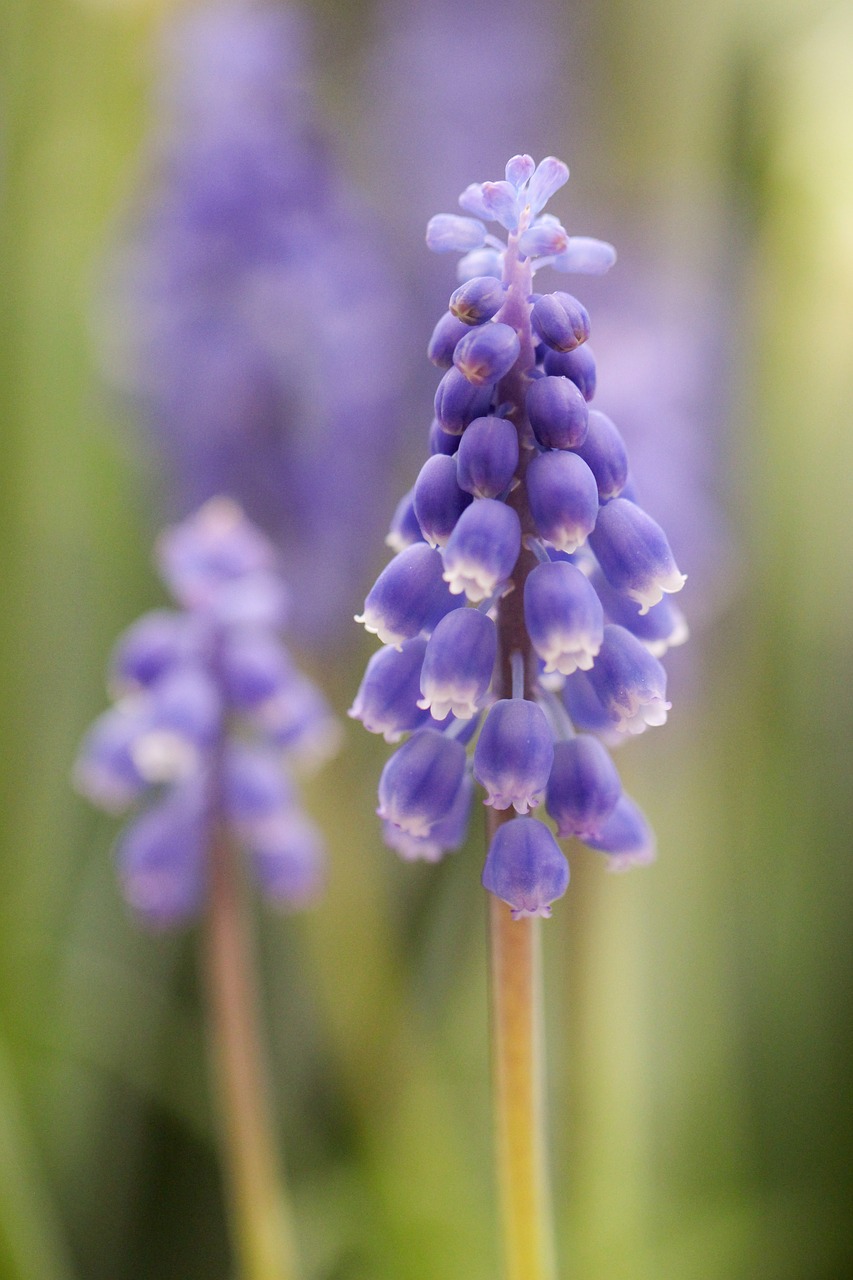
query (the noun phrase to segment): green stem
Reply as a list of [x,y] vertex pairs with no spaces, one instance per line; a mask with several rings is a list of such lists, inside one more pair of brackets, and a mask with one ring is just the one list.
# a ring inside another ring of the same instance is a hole
[[260,1033],[257,996],[247,914],[234,851],[221,835],[213,844],[205,958],[209,1012],[209,1032],[220,1105],[222,1156],[239,1280],[295,1280],[296,1266],[288,1211],[274,1143],[269,1087]]
[[541,985],[538,918],[512,919],[508,905],[491,896],[489,911],[493,1079],[497,1169],[500,1188],[506,1272],[507,1280],[550,1280],[555,1275],[549,1188],[544,1133]]

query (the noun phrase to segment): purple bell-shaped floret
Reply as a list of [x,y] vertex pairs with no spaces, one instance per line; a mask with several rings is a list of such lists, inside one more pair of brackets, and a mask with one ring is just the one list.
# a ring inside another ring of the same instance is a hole
[[193,657],[202,641],[194,618],[175,610],[159,609],[146,613],[124,632],[116,644],[110,663],[109,685],[116,695],[151,686],[168,671]]
[[427,543],[433,547],[445,546],[459,517],[472,500],[471,494],[463,490],[457,482],[457,464],[454,458],[438,452],[429,458],[422,467],[414,488],[414,509],[420,529]]
[[601,509],[595,529],[590,536],[590,544],[608,581],[616,590],[624,592],[641,606],[643,615],[667,593],[677,593],[687,579],[678,569],[665,534],[658,524],[636,504],[623,498],[616,498]]
[[591,577],[591,581],[603,605],[607,621],[622,626],[640,639],[655,657],[660,658],[670,649],[684,644],[689,637],[689,629],[683,613],[674,601],[666,596],[642,614],[640,604],[628,596],[613,589],[600,572],[596,571]]
[[671,704],[665,700],[666,688],[666,673],[661,664],[638,639],[622,627],[609,624],[604,627],[604,639],[589,676],[590,683],[602,705],[610,716],[613,727],[622,733],[640,734],[649,726],[665,724]]
[[295,801],[293,786],[282,765],[281,753],[267,746],[248,742],[228,742],[222,754],[221,779],[223,813],[241,836],[248,837],[277,814],[292,809]]
[[538,564],[528,576],[524,589],[524,612],[526,627],[535,651],[545,664],[545,672],[569,675],[577,669],[590,670],[601,647],[604,631],[603,609],[597,595],[584,574],[573,565],[562,560]]
[[628,477],[628,460],[627,451],[621,435],[611,420],[598,410],[590,410],[586,438],[576,449],[577,454],[586,462],[595,478],[600,499],[605,502],[618,496],[625,487]]
[[486,889],[510,905],[513,920],[535,916],[550,917],[552,903],[564,894],[569,882],[569,865],[547,826],[533,818],[514,818],[499,827],[491,843],[483,870],[482,883]]
[[352,718],[360,720],[368,731],[382,734],[387,742],[397,742],[403,733],[415,731],[429,721],[428,713],[417,705],[421,691],[421,670],[427,646],[426,637],[416,637],[402,643],[401,647],[385,646],[371,657],[353,704],[348,713]]
[[420,678],[421,697],[417,706],[430,710],[434,720],[443,721],[449,713],[460,719],[471,719],[482,707],[489,689],[497,654],[497,634],[494,622],[485,614],[475,609],[462,608],[447,614],[438,624],[427,642]]
[[454,604],[443,578],[443,563],[440,553],[424,542],[407,548],[392,559],[382,572],[366,598],[363,615],[357,615],[355,620],[363,624],[368,632],[378,635],[381,642],[399,647],[403,640],[413,638],[423,630],[429,630]]
[[129,696],[101,714],[90,727],[82,743],[74,768],[75,787],[92,802],[108,812],[118,814],[128,808],[145,790],[149,783],[140,771],[134,756],[135,743],[147,727],[144,701],[138,696]]
[[219,669],[224,690],[232,707],[242,710],[250,709],[280,693],[295,677],[295,667],[278,635],[265,629],[253,628],[230,629],[223,638],[219,658]]
[[512,807],[520,814],[525,814],[542,802],[553,762],[554,746],[552,733],[542,708],[532,701],[520,698],[498,700],[489,710],[475,747],[473,765],[474,775],[487,791],[486,804],[500,810]]
[[456,798],[449,813],[433,825],[428,835],[418,837],[389,822],[383,822],[383,841],[406,861],[438,862],[446,853],[456,851],[465,842],[473,794],[473,781],[470,774],[466,771]]
[[432,729],[427,728],[417,732],[401,746],[387,762],[380,776],[378,816],[414,836],[427,837],[434,825],[451,812],[464,776],[466,756],[464,745]]
[[583,544],[594,529],[599,509],[599,498],[595,478],[586,463],[573,452],[552,450],[533,457],[528,467],[526,477],[529,506],[537,532],[545,541],[558,550],[571,554]]
[[546,809],[557,825],[557,834],[560,838],[596,836],[613,810],[622,792],[619,774],[607,750],[598,739],[587,734],[580,734],[572,738],[555,744],[554,762],[546,791]]
[[510,578],[521,549],[521,526],[517,513],[507,505],[494,499],[478,499],[463,512],[443,552],[444,577],[453,595],[465,594],[473,603],[478,603],[494,594]]
[[636,865],[645,865],[655,860],[656,844],[654,834],[642,811],[633,799],[623,793],[610,815],[597,834],[584,836],[582,841],[593,849],[608,854],[608,869],[616,871],[624,870]]
[[473,420],[466,429],[460,441],[456,456],[457,480],[460,487],[477,498],[497,498],[508,489],[513,480],[519,461],[518,433],[512,422],[498,417],[490,416]]

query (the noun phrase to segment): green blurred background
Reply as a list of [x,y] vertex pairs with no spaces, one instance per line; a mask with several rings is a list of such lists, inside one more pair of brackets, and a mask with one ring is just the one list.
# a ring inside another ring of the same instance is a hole
[[[853,1275],[850,941],[853,910],[851,719],[853,396],[853,7],[797,0],[714,0],[700,7],[671,0],[560,8],[580,43],[571,60],[583,92],[573,120],[552,120],[553,146],[584,177],[573,197],[591,215],[611,209],[664,264],[721,257],[727,359],[716,394],[718,500],[729,529],[727,582],[675,678],[671,724],[628,748],[619,763],[659,832],[656,866],[611,878],[591,854],[573,856],[573,885],[545,932],[551,1132],[563,1274],[592,1280],[840,1280]],[[69,789],[69,768],[82,730],[104,703],[103,660],[117,632],[163,596],[148,563],[152,528],[131,433],[99,390],[89,322],[95,265],[132,180],[146,120],[150,36],[163,14],[137,0],[6,0],[2,21],[2,379],[0,383],[0,1277],[4,1280],[217,1280],[230,1274],[194,956],[198,933],[150,938],[127,917],[110,866],[115,823],[92,813]],[[476,845],[438,867],[402,867],[378,841],[372,798],[385,747],[348,722],[344,754],[313,783],[307,800],[328,834],[334,864],[325,903],[304,919],[258,910],[257,922],[285,1156],[310,1280],[484,1280],[497,1274],[490,1158],[484,911]],[[369,5],[317,0],[318,88],[345,150],[374,15]],[[371,646],[355,636],[314,673],[343,714]]]

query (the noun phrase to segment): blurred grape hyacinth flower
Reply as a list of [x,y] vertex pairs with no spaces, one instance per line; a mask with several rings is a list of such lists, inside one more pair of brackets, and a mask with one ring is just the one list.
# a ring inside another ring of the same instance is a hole
[[145,797],[149,803],[126,827],[118,843],[119,872],[126,899],[146,924],[160,927],[184,922],[203,909],[212,844],[223,838],[243,846],[259,889],[272,902],[295,909],[310,903],[323,880],[323,841],[317,828],[300,809],[290,765],[316,766],[337,748],[338,727],[318,689],[296,669],[279,635],[289,607],[273,546],[229,498],[214,498],[184,522],[163,532],[157,547],[158,570],[180,608],[148,612],[120,638],[112,658],[109,683],[116,702],[91,726],[75,766],[76,787],[95,804],[118,815]]
[[355,591],[391,495],[389,459],[397,448],[408,314],[385,262],[381,230],[343,174],[318,120],[312,87],[307,21],[292,7],[222,1],[172,17],[166,25],[154,123],[145,155],[144,182],[124,221],[123,242],[107,264],[99,337],[106,377],[128,396],[151,442],[170,512],[181,518],[213,495],[231,495],[287,555],[289,578],[301,599],[293,630],[315,643],[331,643]]
[[[426,244],[437,253],[459,253],[458,286],[433,334],[427,354],[442,372],[429,439],[430,454],[406,506],[400,505],[389,541],[399,552],[368,595],[361,621],[390,647],[373,659],[350,714],[393,742],[411,733],[383,770],[379,810],[387,843],[407,858],[434,859],[460,843],[460,808],[471,801],[461,782],[467,770],[486,788],[485,804],[499,811],[482,879],[486,888],[509,904],[514,918],[548,914],[568,883],[568,865],[540,809],[554,821],[558,838],[576,837],[606,855],[613,869],[650,860],[655,842],[646,819],[623,791],[606,746],[666,721],[669,706],[661,655],[687,638],[683,616],[667,599],[685,583],[662,528],[633,499],[625,443],[611,418],[590,407],[597,385],[587,309],[566,291],[534,292],[533,277],[546,266],[564,274],[604,274],[616,260],[612,245],[568,232],[544,207],[569,177],[562,161],[518,155],[509,160],[503,180],[469,185],[460,197],[461,214],[438,214],[429,221]],[[468,720],[474,741],[472,762],[466,766],[459,727]]]

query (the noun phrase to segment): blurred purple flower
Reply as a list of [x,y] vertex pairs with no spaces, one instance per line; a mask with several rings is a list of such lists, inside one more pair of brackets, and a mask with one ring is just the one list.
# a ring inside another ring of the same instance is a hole
[[231,494],[287,554],[290,579],[302,602],[294,627],[315,639],[328,639],[330,625],[347,616],[369,548],[391,500],[381,488],[399,427],[400,361],[397,357],[406,320],[383,260],[379,236],[345,180],[318,125],[311,92],[308,39],[303,19],[292,9],[225,2],[173,19],[167,32],[143,180],[130,213],[123,243],[108,267],[101,339],[108,376],[131,394],[158,453],[172,513],[184,515],[215,494]]
[[322,840],[299,808],[287,761],[314,765],[336,748],[338,729],[318,690],[295,669],[279,636],[285,599],[272,545],[229,498],[215,498],[188,520],[164,532],[158,544],[158,568],[182,610],[158,610],[144,616],[120,638],[112,659],[110,681],[116,703],[91,726],[75,766],[76,787],[99,807],[120,814],[147,794],[150,802],[130,823],[118,841],[119,872],[128,902],[147,923],[161,926],[181,922],[199,911],[205,895],[207,855],[220,832],[244,845],[261,890],[272,900],[294,908],[306,904],[322,881]]

